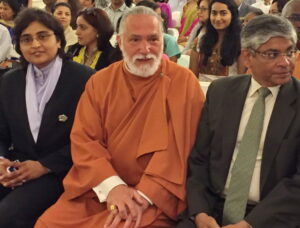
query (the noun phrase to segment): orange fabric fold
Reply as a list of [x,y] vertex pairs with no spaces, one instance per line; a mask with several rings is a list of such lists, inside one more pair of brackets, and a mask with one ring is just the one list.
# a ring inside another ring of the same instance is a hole
[[[131,74],[123,67],[123,61],[118,62],[96,73],[88,82],[85,90],[79,102],[71,135],[73,166],[64,180],[65,193],[57,203],[66,210],[74,202],[96,197],[91,189],[110,176],[119,175],[128,185],[138,189],[151,199],[154,205],[148,209],[143,217],[143,227],[158,222],[175,220],[178,213],[185,208],[185,187],[187,158],[193,145],[198,121],[204,101],[204,96],[200,88],[198,81],[191,72],[167,60],[162,60],[162,64],[156,74],[147,78],[138,77]],[[93,214],[94,210],[88,209],[91,213],[85,211],[84,222],[87,215],[96,225],[106,217],[108,212],[104,209],[96,208],[100,212],[97,216]],[[58,205],[53,205],[42,218],[43,222],[48,223],[58,210]],[[77,228],[82,228],[75,221],[83,216],[78,214],[74,219]],[[105,212],[105,216],[98,215]]]

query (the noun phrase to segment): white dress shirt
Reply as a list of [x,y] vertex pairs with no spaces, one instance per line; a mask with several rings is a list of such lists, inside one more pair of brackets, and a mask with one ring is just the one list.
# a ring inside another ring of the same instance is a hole
[[[265,99],[265,113],[261,138],[257,155],[256,160],[255,166],[250,187],[249,194],[249,198],[248,203],[256,203],[260,201],[260,180],[261,164],[264,144],[267,130],[270,119],[273,109],[279,90],[280,86],[276,86],[274,87],[268,87],[271,92]],[[261,85],[252,78],[251,82],[245,102],[240,122],[237,138],[229,171],[225,187],[224,195],[226,196],[226,192],[229,187],[231,176],[231,172],[238,153],[239,147],[241,141],[247,124],[254,104],[258,96],[257,90],[262,87]]]

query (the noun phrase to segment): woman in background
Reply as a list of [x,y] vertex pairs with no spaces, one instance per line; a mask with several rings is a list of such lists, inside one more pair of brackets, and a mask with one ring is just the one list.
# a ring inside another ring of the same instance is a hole
[[198,44],[199,46],[199,41],[202,37],[205,34],[207,21],[209,17],[209,10],[208,8],[209,4],[209,0],[198,0],[198,16],[199,22],[193,29],[188,37],[184,37],[184,35],[181,39],[178,39],[178,43],[182,43],[183,44],[186,42],[185,46],[182,52],[182,53],[186,54],[190,54],[190,50],[193,49],[197,49]]
[[114,31],[111,23],[105,11],[95,8],[88,8],[79,12],[76,22],[77,22],[77,27],[76,34],[78,38],[78,43],[70,47],[68,51],[68,54],[73,57],[74,61],[85,65],[97,70],[101,69],[107,66],[116,60],[114,54],[116,53],[110,42],[110,38],[112,37]]
[[64,33],[66,41],[66,45],[65,50],[67,51],[70,46],[75,44],[76,42],[77,44],[77,37],[75,33],[75,32],[70,25],[72,18],[72,10],[70,4],[69,4],[65,2],[58,2],[53,6],[52,13],[54,16],[54,17],[58,19],[62,25],[64,29]]
[[62,181],[72,164],[70,152],[70,141],[69,137],[75,113],[77,103],[89,77],[94,71],[89,68],[66,59],[64,53],[65,41],[63,28],[57,20],[50,14],[40,9],[30,8],[22,10],[16,19],[14,31],[14,38],[17,52],[21,55],[22,67],[10,70],[1,77],[0,82],[0,211],[1,218],[0,223],[0,228],[32,228],[38,217],[50,206],[56,201],[63,191]]
[[15,17],[16,17],[20,10],[21,6],[17,0],[0,0],[0,24],[4,25],[9,31],[12,37],[13,32],[14,22]]
[[240,31],[241,29],[237,7],[233,0],[213,0],[209,6],[209,19],[206,28],[206,32],[200,41],[199,45],[199,49],[196,53],[194,50],[191,54],[190,69],[203,81],[211,81],[220,77],[221,76],[235,75],[240,72],[239,67],[238,60],[241,51],[240,36]]
[[70,24],[73,29],[76,29],[76,21],[77,15],[80,10],[80,5],[78,0],[56,0],[56,2],[54,3],[64,2],[68,3],[71,7],[71,20]]

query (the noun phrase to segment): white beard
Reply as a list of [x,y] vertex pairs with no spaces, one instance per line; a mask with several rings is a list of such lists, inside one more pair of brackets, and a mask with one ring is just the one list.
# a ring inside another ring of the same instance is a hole
[[[160,65],[162,57],[162,52],[158,55],[160,56],[156,56],[153,54],[141,55],[143,54],[134,55],[131,59],[129,56],[125,51],[121,49],[122,51],[124,61],[126,65],[128,71],[133,74],[137,76],[144,77],[148,77],[154,74],[158,69]],[[135,62],[137,59],[153,59],[153,63],[141,64],[141,66],[137,66],[136,67]]]

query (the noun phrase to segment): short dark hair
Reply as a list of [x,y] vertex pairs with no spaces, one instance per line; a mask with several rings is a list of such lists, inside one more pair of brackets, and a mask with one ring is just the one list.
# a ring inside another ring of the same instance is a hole
[[10,7],[13,11],[14,13],[13,17],[15,18],[20,11],[21,9],[21,4],[17,1],[19,0],[0,0],[0,4],[1,2],[5,3],[10,6]]
[[21,55],[21,61],[25,63],[25,64],[29,64],[28,63],[24,58],[22,53],[20,49],[20,38],[23,31],[33,22],[37,22],[45,26],[54,32],[55,35],[57,40],[60,41],[60,46],[61,46],[58,50],[58,54],[61,58],[65,58],[65,54],[64,50],[66,43],[65,37],[64,34],[64,30],[61,24],[60,23],[54,16],[47,12],[43,10],[36,8],[27,8],[23,10],[22,10],[16,18],[15,21],[15,26],[13,30],[13,39],[16,46],[15,47],[16,51]]
[[143,0],[139,2],[135,5],[138,6],[143,6],[148,7],[155,11],[156,10],[161,7],[157,4],[157,3],[146,0]]
[[93,7],[91,8],[87,8],[83,10],[78,13],[78,17],[81,16],[92,26],[97,30],[98,37],[97,40],[97,48],[102,51],[106,49],[114,32],[113,26],[109,18],[104,10],[97,8]]
[[70,4],[66,2],[56,2],[53,6],[51,10],[51,11],[53,15],[55,11],[58,7],[63,6],[64,6],[70,9],[71,14],[72,12],[72,8]]

